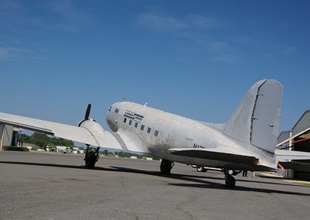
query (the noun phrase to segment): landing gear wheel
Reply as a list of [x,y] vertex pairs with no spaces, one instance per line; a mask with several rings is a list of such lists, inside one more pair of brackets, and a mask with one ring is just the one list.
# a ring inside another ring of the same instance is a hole
[[173,162],[168,160],[162,159],[160,167],[160,172],[163,174],[170,174],[171,172],[172,167],[173,169],[174,164]]
[[234,177],[230,175],[227,175],[227,176],[225,180],[225,186],[230,188],[234,188],[235,186],[235,184],[236,182]]
[[225,176],[225,187],[232,188],[236,187],[235,186],[236,181],[234,177],[233,176],[229,174],[229,170],[228,169],[224,169],[223,171]]
[[92,149],[88,147],[90,146],[87,146],[85,153],[85,157],[84,159],[85,163],[85,167],[88,168],[94,168],[95,165],[99,158],[99,148],[100,150],[99,146],[97,149]]
[[206,171],[208,170],[203,167],[198,167],[195,169],[199,172],[208,172]]

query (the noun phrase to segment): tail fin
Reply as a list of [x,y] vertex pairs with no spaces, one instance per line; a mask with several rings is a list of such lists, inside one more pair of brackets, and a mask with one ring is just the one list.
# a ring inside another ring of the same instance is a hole
[[224,133],[239,140],[253,145],[267,152],[274,153],[277,141],[279,122],[283,86],[278,82],[274,80],[261,80],[254,84],[250,89],[236,110],[226,124],[224,129]]

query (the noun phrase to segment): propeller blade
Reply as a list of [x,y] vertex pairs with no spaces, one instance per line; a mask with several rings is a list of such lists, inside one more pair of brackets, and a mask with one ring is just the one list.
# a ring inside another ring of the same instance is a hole
[[89,117],[91,109],[91,104],[88,104],[87,109],[85,115],[85,119],[84,117],[85,120],[89,119]]

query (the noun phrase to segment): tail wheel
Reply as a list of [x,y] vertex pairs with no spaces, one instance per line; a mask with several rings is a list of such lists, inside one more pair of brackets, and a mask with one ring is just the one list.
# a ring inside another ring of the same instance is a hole
[[198,167],[195,169],[199,172],[208,172],[206,171],[208,170],[203,167]]

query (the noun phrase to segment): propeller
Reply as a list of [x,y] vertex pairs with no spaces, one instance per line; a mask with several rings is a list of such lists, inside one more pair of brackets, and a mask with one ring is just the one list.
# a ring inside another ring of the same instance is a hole
[[84,120],[88,120],[89,118],[90,113],[91,109],[91,104],[88,104],[85,114]]
[[91,109],[91,104],[88,104],[85,114],[85,115],[84,119],[80,122],[79,121],[78,127],[80,127],[83,122],[89,120],[94,120],[89,118]]

